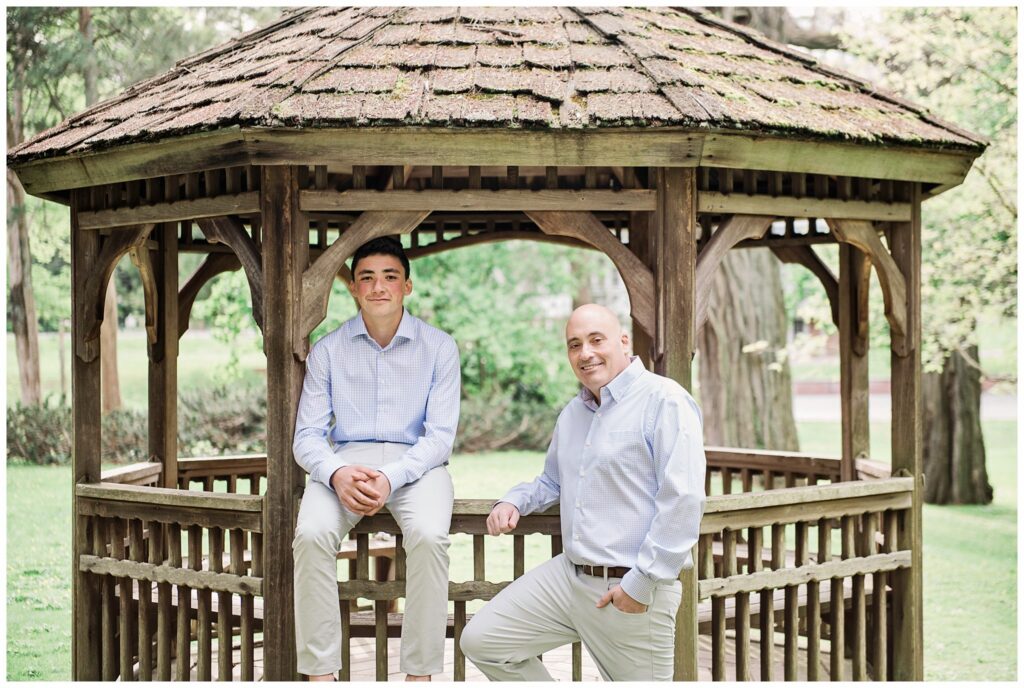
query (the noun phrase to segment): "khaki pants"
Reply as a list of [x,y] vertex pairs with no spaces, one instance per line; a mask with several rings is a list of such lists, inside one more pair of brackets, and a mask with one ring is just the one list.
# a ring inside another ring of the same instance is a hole
[[[449,532],[453,500],[453,485],[445,466],[430,470],[418,480],[394,491],[387,500],[387,507],[402,530],[407,566],[406,599],[401,648],[401,672],[418,675],[441,674],[447,617]],[[337,584],[337,555],[344,537],[362,517],[344,507],[333,490],[318,482],[309,481],[302,499],[293,545],[295,571],[294,586],[298,671],[309,676],[337,672],[341,667],[341,622]],[[376,467],[398,458],[408,449],[408,445],[391,443],[348,443],[341,451],[347,463]]]
[[552,681],[551,677],[537,655],[566,644],[581,641],[593,658],[604,680],[625,680],[629,681],[672,680],[675,620],[681,597],[681,587],[678,580],[658,585],[647,611],[641,614],[626,614],[610,604],[600,609],[595,605],[607,589],[619,583],[620,579],[595,577],[578,572],[565,555],[561,554],[522,576],[502,591],[471,619],[461,636],[461,647],[466,656],[491,680]]

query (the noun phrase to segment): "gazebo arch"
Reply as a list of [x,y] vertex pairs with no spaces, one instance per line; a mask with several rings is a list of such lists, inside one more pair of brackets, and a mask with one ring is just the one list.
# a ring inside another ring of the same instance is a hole
[[[907,102],[751,32],[695,10],[667,8],[358,8],[293,9],[271,25],[189,59],[9,151],[8,161],[29,193],[69,205],[72,223],[74,494],[73,674],[76,679],[187,677],[191,642],[197,640],[197,678],[257,677],[255,633],[262,632],[262,676],[269,680],[295,677],[291,542],[304,476],[291,457],[291,439],[310,332],[324,317],[330,285],[354,248],[372,235],[410,234],[412,255],[504,238],[529,237],[595,247],[613,260],[629,289],[637,348],[650,368],[687,386],[706,280],[727,250],[766,250],[814,271],[830,296],[841,339],[843,451],[840,459],[740,448],[708,448],[708,502],[693,570],[682,572],[684,599],[678,615],[676,677],[726,679],[726,628],[735,628],[735,676],[747,678],[758,658],[761,678],[922,679],[920,348],[920,203],[960,183],[985,143]],[[244,269],[267,353],[267,456],[178,459],[176,438],[177,345],[199,286],[213,274]],[[132,250],[148,275],[150,462],[101,474],[98,309],[113,257]],[[892,333],[892,471],[868,460],[866,281],[871,266],[879,274]],[[397,581],[370,581],[368,532],[398,530],[384,511],[355,528],[355,579],[339,584],[340,600],[370,597],[377,606],[368,618],[342,609],[346,637],[365,633],[377,637],[378,678],[387,673],[388,600],[404,595],[404,558],[396,548]],[[452,532],[473,535],[476,581],[451,583],[455,612],[449,632],[457,638],[466,620],[466,600],[491,598],[504,582],[483,581],[484,521],[490,502],[457,499]],[[515,575],[522,574],[523,533],[542,533],[559,552],[557,510],[524,518],[514,539]],[[205,252],[207,259],[183,286],[176,279],[179,252]],[[812,246],[840,243],[839,276],[826,269]],[[785,637],[779,672],[772,638],[777,630]],[[708,666],[698,666],[702,635],[711,648]],[[455,651],[455,677],[464,678],[464,659]],[[841,533],[841,551],[832,552],[832,530]],[[784,222],[781,236],[767,230],[772,221]]]

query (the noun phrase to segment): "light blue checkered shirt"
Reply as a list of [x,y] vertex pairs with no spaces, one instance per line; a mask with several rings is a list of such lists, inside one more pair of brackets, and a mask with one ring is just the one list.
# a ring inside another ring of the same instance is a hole
[[421,321],[406,310],[393,340],[384,349],[368,334],[361,313],[320,339],[309,352],[292,448],[296,461],[315,480],[330,487],[330,476],[346,464],[334,451],[351,441],[407,443],[409,449],[397,460],[380,467],[395,490],[418,479],[429,470],[448,462],[458,424],[461,380],[458,348],[450,335]]
[[673,380],[648,372],[635,356],[629,366],[601,390],[600,407],[586,387],[563,409],[558,418],[542,474],[533,481],[515,486],[501,500],[515,505],[523,516],[560,502],[563,550],[573,563],[631,568],[620,584],[624,592],[640,603],[649,604],[656,584],[676,579],[681,569],[692,567],[691,549],[697,541],[705,502],[704,485],[705,463],[701,412],[690,394]]

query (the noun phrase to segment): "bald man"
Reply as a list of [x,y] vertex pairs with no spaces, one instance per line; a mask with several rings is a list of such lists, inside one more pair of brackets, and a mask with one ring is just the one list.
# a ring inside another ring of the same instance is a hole
[[491,680],[553,680],[537,656],[559,646],[582,640],[605,680],[672,680],[675,619],[681,596],[679,571],[692,566],[691,549],[697,541],[705,501],[704,484],[705,463],[701,413],[691,395],[673,380],[648,372],[638,358],[629,356],[629,338],[611,310],[591,303],[575,310],[566,327],[567,358],[583,388],[559,415],[541,476],[512,488],[494,507],[486,522],[491,536],[514,531],[520,517],[560,503],[563,553],[514,581],[473,617],[461,636],[461,650]]

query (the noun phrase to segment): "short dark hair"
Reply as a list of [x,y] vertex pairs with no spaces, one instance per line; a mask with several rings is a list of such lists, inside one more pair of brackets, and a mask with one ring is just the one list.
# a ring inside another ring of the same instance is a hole
[[356,267],[361,260],[372,255],[390,255],[396,257],[400,262],[405,272],[405,279],[409,279],[411,275],[410,263],[400,242],[392,237],[380,237],[371,240],[360,246],[355,252],[352,259],[351,271],[354,279],[356,272]]

